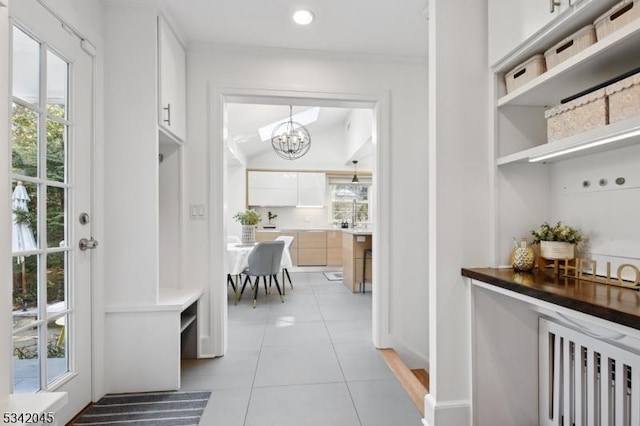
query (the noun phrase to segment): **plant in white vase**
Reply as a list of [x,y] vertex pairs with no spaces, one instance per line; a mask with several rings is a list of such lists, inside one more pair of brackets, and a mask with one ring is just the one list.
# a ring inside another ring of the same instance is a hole
[[559,222],[554,226],[549,225],[546,221],[536,230],[532,230],[531,233],[534,238],[534,244],[540,244],[540,256],[546,259],[573,259],[575,256],[575,246],[584,239],[583,234],[577,229]]
[[241,239],[243,244],[250,244],[255,242],[255,228],[257,224],[261,221],[261,217],[256,211],[248,208],[245,212],[239,212],[234,215],[233,218],[242,225],[242,230]]

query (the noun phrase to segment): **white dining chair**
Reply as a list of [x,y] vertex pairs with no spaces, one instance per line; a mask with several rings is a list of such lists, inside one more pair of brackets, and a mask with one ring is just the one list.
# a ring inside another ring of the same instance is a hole
[[283,291],[285,287],[285,273],[290,285],[291,289],[293,289],[292,281],[289,273],[288,268],[293,266],[291,257],[290,252],[290,247],[294,239],[294,236],[279,236],[274,240],[279,241],[284,241],[285,245],[283,253],[282,264],[282,273]]
[[228,235],[227,238],[227,244],[241,244],[242,242],[240,237],[233,235]]
[[[240,237],[233,235],[228,235],[227,238],[227,244],[241,244],[242,242]],[[227,274],[227,284],[232,286],[233,289],[235,293],[237,293],[237,289],[232,277],[231,274]]]

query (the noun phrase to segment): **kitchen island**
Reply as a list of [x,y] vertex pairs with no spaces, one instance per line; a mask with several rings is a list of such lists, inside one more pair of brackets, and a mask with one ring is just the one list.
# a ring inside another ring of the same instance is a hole
[[[372,282],[372,264],[373,260],[371,255],[372,243],[372,231],[368,230],[350,229],[343,229],[342,248],[343,283],[355,293],[362,284],[364,290],[365,285]],[[369,250],[369,254],[365,257],[365,250]]]

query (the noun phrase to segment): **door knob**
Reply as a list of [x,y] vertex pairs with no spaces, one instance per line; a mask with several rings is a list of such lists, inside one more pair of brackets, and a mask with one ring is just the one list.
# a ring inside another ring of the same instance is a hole
[[91,237],[90,239],[84,238],[80,239],[79,242],[79,247],[81,251],[85,251],[89,249],[93,249],[97,248],[98,244],[98,242]]

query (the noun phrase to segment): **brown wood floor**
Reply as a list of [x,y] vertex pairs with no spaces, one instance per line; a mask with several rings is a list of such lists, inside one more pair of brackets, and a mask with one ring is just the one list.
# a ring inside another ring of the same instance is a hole
[[429,384],[429,376],[425,369],[417,369],[411,370],[405,365],[393,349],[380,349],[379,351],[390,369],[401,384],[421,414],[424,416],[424,398],[428,392]]

